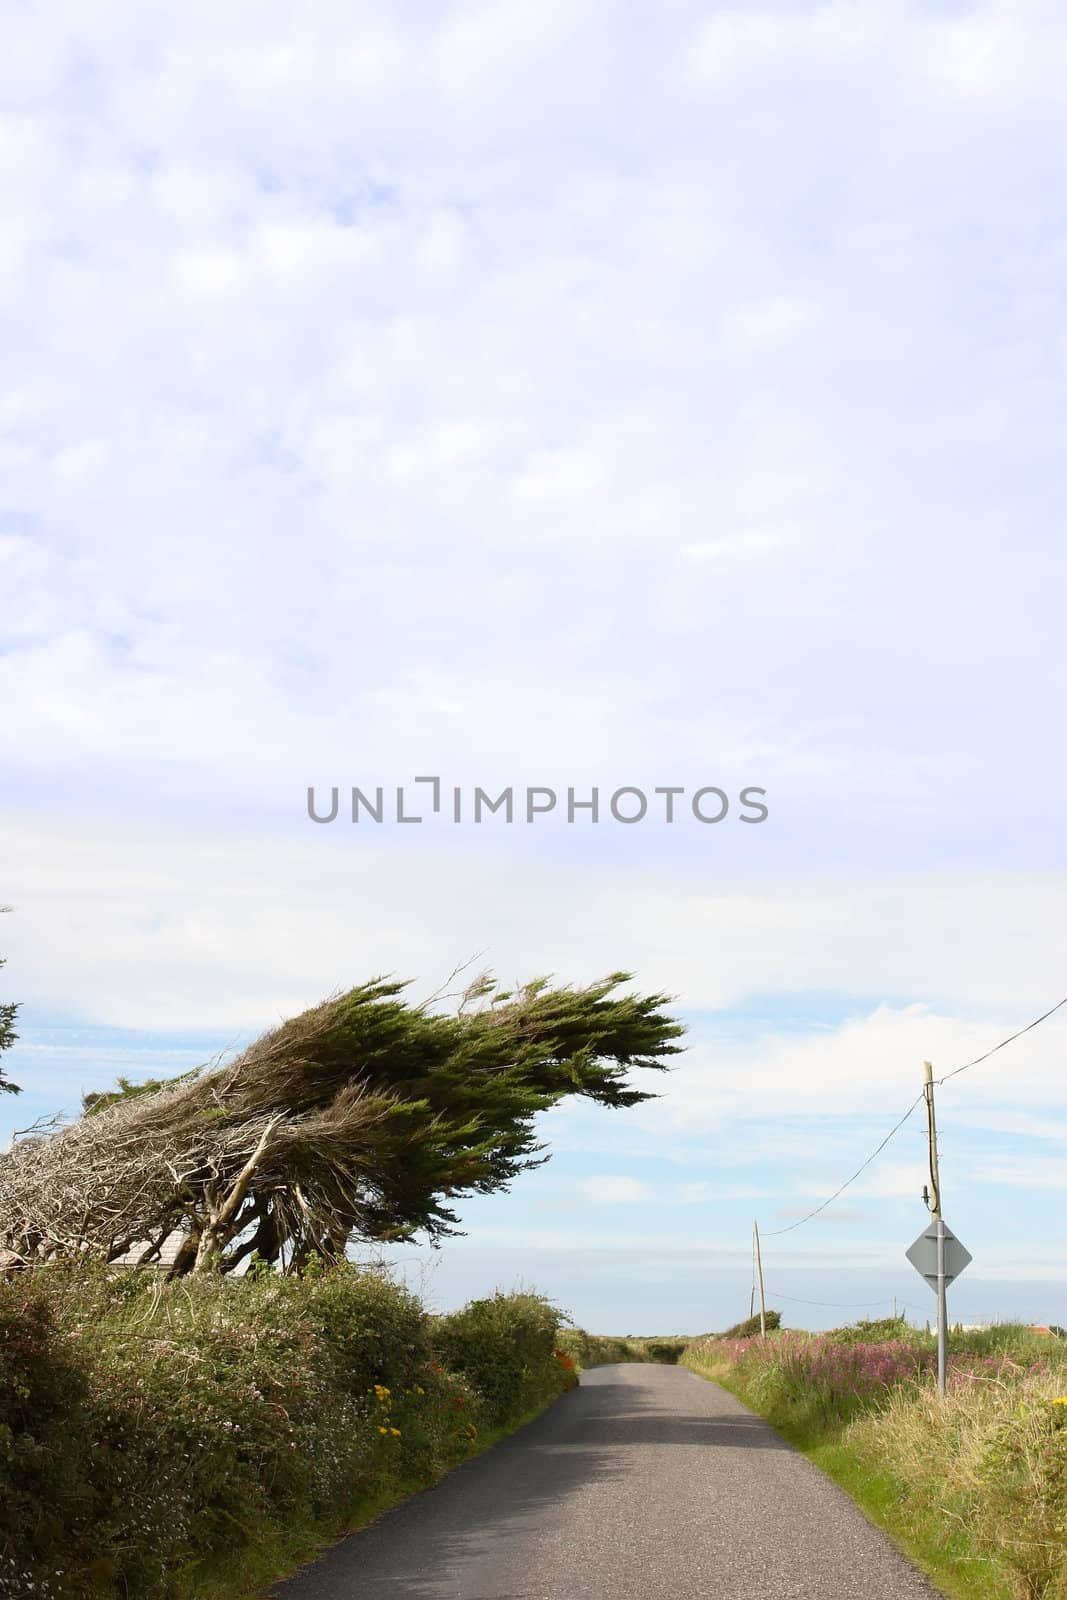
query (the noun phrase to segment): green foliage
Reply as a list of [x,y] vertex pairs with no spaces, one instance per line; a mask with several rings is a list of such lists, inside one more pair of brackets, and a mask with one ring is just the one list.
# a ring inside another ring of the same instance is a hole
[[877,1343],[890,1340],[906,1340],[921,1336],[916,1336],[903,1315],[873,1320],[859,1320],[854,1323],[833,1330],[825,1336],[837,1345],[852,1345],[862,1343]]
[[1007,1357],[1014,1361],[1026,1363],[1047,1359],[1058,1360],[1063,1356],[1063,1347],[1047,1335],[1035,1332],[1027,1324],[1005,1322],[992,1324],[984,1328],[968,1330],[949,1328],[948,1347],[950,1353],[961,1352],[988,1357]]
[[[726,1338],[747,1338],[761,1333],[761,1321],[759,1313],[735,1325],[726,1331],[721,1337]],[[765,1316],[765,1323],[767,1331],[777,1331],[781,1325],[781,1313],[776,1310],[767,1310]]]
[[566,1328],[560,1333],[560,1344],[583,1369],[598,1365],[637,1362],[657,1362],[677,1365],[689,1341],[683,1339],[642,1339],[629,1337],[591,1335],[582,1329]]
[[[382,1272],[345,1266],[303,1279],[275,1274],[225,1279],[204,1276],[165,1285],[151,1270],[110,1271],[82,1263],[23,1270],[0,1290],[0,1600],[22,1600],[28,1594],[86,1600],[201,1600],[222,1572],[242,1586],[264,1550],[278,1550],[276,1574],[294,1527],[324,1540],[357,1517],[426,1484],[576,1381],[554,1355],[551,1334],[557,1315],[539,1296],[498,1296],[455,1318],[431,1319],[414,1296]],[[455,1346],[471,1371],[452,1370],[433,1352],[441,1326],[451,1323]]]
[[669,1364],[678,1364],[685,1349],[687,1341],[681,1340],[649,1340],[646,1345],[649,1359],[654,1362]]
[[1027,1595],[1067,1594],[1067,1401],[1046,1402],[1019,1396],[1011,1414],[1000,1417],[988,1431],[975,1471],[975,1501],[980,1498],[979,1523],[983,1545],[1013,1570]]
[[348,1267],[309,1276],[299,1292],[306,1315],[337,1355],[347,1388],[355,1395],[364,1395],[377,1383],[406,1389],[421,1380],[432,1357],[430,1318],[418,1298],[378,1268],[358,1271]]
[[[369,1237],[402,1238],[424,1229],[435,1239],[455,1232],[456,1215],[442,1200],[461,1192],[492,1193],[506,1186],[517,1173],[543,1163],[533,1132],[534,1117],[573,1093],[612,1107],[629,1107],[654,1096],[625,1086],[630,1067],[664,1069],[684,1028],[664,1015],[665,995],[613,997],[612,991],[633,976],[620,971],[586,988],[552,987],[540,978],[478,1010],[448,1016],[409,1006],[399,998],[406,983],[379,981],[356,988],[318,1011],[323,1023],[314,1039],[306,1082],[310,1099],[318,1104],[325,1086],[335,1092],[357,1075],[367,1092],[397,1096],[396,1116],[374,1132],[378,1192],[364,1197],[359,1230]],[[271,1051],[284,1051],[290,1028],[299,1039],[307,1026],[300,1017],[271,1036]],[[488,977],[475,987],[480,998],[490,996],[496,985]],[[286,1109],[301,1109],[288,1090]]]
[[500,1426],[517,1405],[520,1413],[561,1391],[561,1365],[558,1356],[561,1313],[542,1296],[524,1293],[505,1295],[499,1292],[490,1298],[472,1302],[460,1311],[435,1319],[433,1330],[434,1345],[443,1366],[466,1377],[480,1397],[483,1412],[490,1426]]
[[[547,1159],[534,1134],[535,1118],[570,1094],[618,1109],[652,1097],[626,1085],[630,1068],[665,1069],[684,1028],[663,1011],[667,996],[614,993],[631,975],[619,972],[586,987],[555,986],[540,978],[509,995],[496,995],[489,977],[472,987],[480,1006],[445,1015],[404,1001],[402,982],[374,980],[288,1020],[225,1066],[141,1085],[121,1078],[115,1091],[86,1097],[83,1118],[42,1140],[26,1141],[0,1155],[0,1184],[12,1222],[0,1216],[0,1244],[38,1258],[77,1251],[117,1260],[133,1245],[183,1231],[188,1242],[172,1267],[172,1275],[217,1268],[231,1272],[254,1250],[264,1259],[301,1272],[313,1255],[340,1261],[350,1237],[396,1241],[424,1231],[433,1243],[456,1230],[457,1214],[446,1202],[463,1193],[491,1193],[507,1187],[516,1174]],[[168,1152],[183,1151],[183,1172],[176,1177]]]
[[640,1361],[645,1359],[644,1353],[635,1342],[623,1337],[591,1335],[582,1329],[568,1328],[562,1331],[560,1338],[561,1347],[567,1350],[583,1369],[599,1365]]
[[939,1397],[934,1376],[936,1346],[929,1335],[891,1318],[815,1335],[784,1333],[772,1340],[711,1338],[691,1343],[683,1360],[692,1369],[723,1384],[826,1469],[935,1576],[947,1593],[971,1600],[1067,1600],[1067,1352],[1060,1341],[1014,1323],[952,1333],[947,1396]]

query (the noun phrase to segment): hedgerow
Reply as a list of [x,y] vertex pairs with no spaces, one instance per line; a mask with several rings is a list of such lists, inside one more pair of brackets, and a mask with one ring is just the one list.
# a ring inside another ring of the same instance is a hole
[[628,1337],[592,1335],[582,1329],[570,1327],[561,1330],[560,1344],[581,1368],[614,1363],[651,1362],[677,1365],[689,1342],[685,1339],[648,1339]]
[[299,1277],[254,1273],[236,1280],[204,1276],[164,1285],[154,1273],[58,1264],[16,1274],[0,1291],[0,1600],[115,1600],[190,1600],[259,1585],[365,1514],[427,1484],[577,1381],[556,1355],[559,1313],[537,1295],[499,1295],[448,1318],[432,1318],[414,1295],[381,1271],[344,1266]]

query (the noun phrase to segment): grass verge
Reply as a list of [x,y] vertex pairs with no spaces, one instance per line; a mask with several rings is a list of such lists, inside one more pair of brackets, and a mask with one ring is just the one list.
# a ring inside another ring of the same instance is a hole
[[944,1527],[935,1510],[918,1517],[901,1495],[901,1485],[890,1471],[878,1469],[840,1439],[847,1423],[819,1427],[793,1418],[782,1407],[760,1406],[747,1385],[733,1377],[725,1366],[707,1367],[695,1359],[683,1358],[682,1364],[702,1377],[720,1385],[768,1422],[781,1436],[827,1474],[936,1586],[953,1600],[1014,1600],[1015,1590],[992,1578],[988,1562],[963,1529],[946,1545]]
[[1062,1600],[1067,1594],[1067,1409],[1061,1397],[1067,1375],[1060,1351],[1034,1340],[1027,1330],[997,1329],[980,1350],[953,1352],[949,1393],[943,1401],[937,1396],[923,1336],[896,1329],[892,1339],[863,1343],[845,1331],[814,1337],[792,1333],[760,1340],[703,1340],[692,1345],[681,1360],[692,1371],[724,1387],[763,1418],[843,1489],[869,1518],[952,1600]]

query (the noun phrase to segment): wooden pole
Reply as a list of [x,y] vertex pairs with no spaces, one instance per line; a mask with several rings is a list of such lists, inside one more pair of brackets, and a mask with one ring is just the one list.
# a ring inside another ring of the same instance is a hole
[[946,1301],[944,1224],[942,1212],[936,1129],[932,1064],[928,1060],[924,1064],[924,1088],[928,1117],[928,1134],[931,1195],[931,1212],[935,1223],[937,1238],[937,1365],[939,1394],[944,1398],[947,1381],[947,1306]]
[[766,1335],[766,1316],[765,1297],[759,1234],[758,1229],[758,1221],[754,1220],[754,1237],[760,1305],[760,1327],[761,1337]]

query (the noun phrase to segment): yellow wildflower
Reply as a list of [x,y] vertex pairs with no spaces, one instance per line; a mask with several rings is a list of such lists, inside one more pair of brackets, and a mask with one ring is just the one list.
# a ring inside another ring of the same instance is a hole
[[1067,1406],[1067,1395],[1053,1399],[1051,1403],[1058,1406]]
[[383,1426],[379,1426],[378,1430],[381,1435],[386,1435],[389,1430]]
[[390,1434],[396,1437],[400,1437],[400,1430],[392,1426],[389,1430]]

